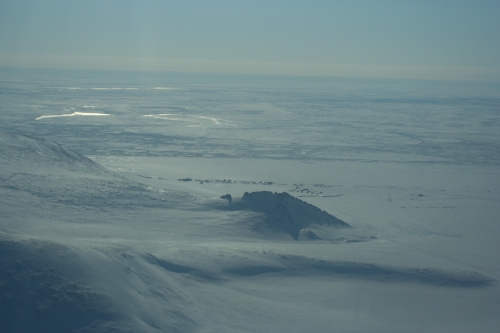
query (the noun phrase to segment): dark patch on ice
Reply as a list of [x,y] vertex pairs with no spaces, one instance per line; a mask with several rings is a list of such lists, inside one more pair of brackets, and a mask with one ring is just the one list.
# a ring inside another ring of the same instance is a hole
[[[273,185],[274,183],[275,182],[267,181],[254,181],[242,180],[220,179],[201,179],[195,178],[197,179],[187,178],[183,178],[181,179],[177,179],[177,181],[193,181],[198,182],[201,184],[211,184],[209,183],[218,184],[241,184],[250,185],[248,184],[255,185]],[[157,178],[160,179],[162,178]]]
[[283,231],[289,234],[293,239],[298,240],[301,231],[310,225],[324,225],[336,227],[351,227],[347,223],[335,217],[313,205],[305,202],[285,192],[281,193],[274,193],[267,191],[245,193],[241,200],[233,200],[232,210],[250,210],[256,212],[264,213],[267,218],[266,220],[269,227]]
[[221,199],[225,199],[228,200],[228,201],[231,206],[232,202],[232,196],[230,194],[226,194],[226,195],[221,196]]

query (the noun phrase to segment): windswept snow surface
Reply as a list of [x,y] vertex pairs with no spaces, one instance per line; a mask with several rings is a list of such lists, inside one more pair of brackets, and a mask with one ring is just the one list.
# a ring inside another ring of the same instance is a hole
[[[0,332],[496,332],[500,326],[499,247],[500,183],[498,143],[498,90],[490,86],[467,86],[426,82],[395,82],[337,81],[284,78],[107,73],[19,72],[4,70],[1,80],[0,171]],[[114,115],[109,117],[38,117],[83,112],[91,105],[94,113]]]
[[78,116],[109,116],[109,114],[96,113],[82,112],[74,112],[70,114],[50,115],[45,115],[35,118],[35,120],[39,120],[47,118],[67,117]]

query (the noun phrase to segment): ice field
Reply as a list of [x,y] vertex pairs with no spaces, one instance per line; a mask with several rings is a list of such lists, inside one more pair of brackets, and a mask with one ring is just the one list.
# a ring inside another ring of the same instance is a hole
[[500,222],[500,85],[493,83],[343,79],[296,77],[123,72],[0,69],[0,332],[497,332],[500,325]]

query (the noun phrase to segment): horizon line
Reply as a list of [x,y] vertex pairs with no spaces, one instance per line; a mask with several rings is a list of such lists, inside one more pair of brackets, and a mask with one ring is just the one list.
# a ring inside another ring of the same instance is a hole
[[73,70],[100,70],[121,71],[166,72],[201,74],[263,75],[344,78],[387,79],[446,81],[500,82],[500,68],[462,66],[398,65],[344,64],[305,63],[221,60],[178,59],[172,58],[132,57],[120,57],[104,56],[11,54],[0,53],[0,67],[15,68],[27,68]]

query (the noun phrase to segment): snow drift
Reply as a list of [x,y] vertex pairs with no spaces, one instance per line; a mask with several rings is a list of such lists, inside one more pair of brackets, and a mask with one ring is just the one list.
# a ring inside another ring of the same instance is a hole
[[110,249],[100,251],[86,246],[34,239],[23,239],[0,235],[0,326],[3,332],[51,332],[55,333],[78,332],[182,332],[193,331],[194,323],[187,315],[185,300],[175,274],[163,269],[144,256]]

